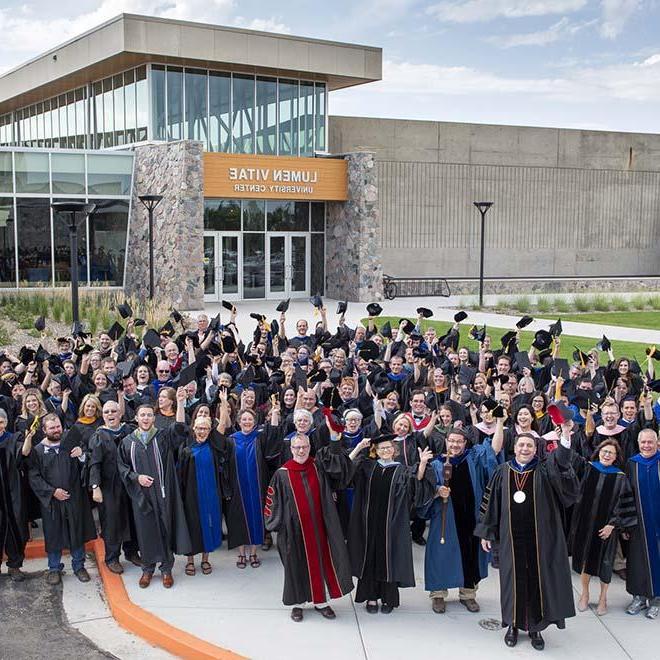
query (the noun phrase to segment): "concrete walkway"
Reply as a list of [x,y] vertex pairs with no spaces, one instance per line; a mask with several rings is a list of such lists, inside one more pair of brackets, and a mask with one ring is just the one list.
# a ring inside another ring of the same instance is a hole
[[[480,584],[478,598],[482,608],[480,614],[470,614],[457,600],[457,592],[451,592],[446,615],[436,615],[431,610],[428,595],[423,588],[423,549],[415,546],[414,553],[417,588],[401,590],[401,607],[390,615],[365,613],[364,604],[354,604],[351,595],[333,603],[338,619],[329,622],[312,610],[305,610],[303,623],[290,621],[289,610],[281,604],[283,573],[276,547],[262,555],[262,567],[240,570],[235,567],[235,555],[223,549],[212,554],[210,560],[214,569],[212,575],[204,576],[199,569],[194,577],[184,576],[184,558],[177,558],[174,571],[175,584],[171,590],[165,590],[156,578],[147,591],[138,588],[139,569],[129,566],[123,578],[132,601],[166,621],[210,642],[257,660],[335,660],[397,660],[408,657],[438,657],[506,659],[537,657],[524,634],[514,650],[505,647],[499,621],[500,614],[498,577],[496,570]],[[546,642],[545,658],[560,660],[571,658],[590,660],[646,659],[655,656],[660,622],[648,620],[642,615],[631,617],[623,612],[630,600],[621,580],[615,576],[610,589],[610,614],[598,618],[592,609],[568,620],[566,630],[548,629],[544,635]],[[578,596],[579,578],[575,575],[573,581],[576,601]],[[596,596],[598,587],[593,584],[592,598]]]
[[[600,339],[604,333],[609,339],[660,345],[660,330],[641,329],[586,323],[562,321],[564,333],[570,335]],[[448,308],[444,306],[447,300],[443,298],[398,298],[392,301],[384,301],[380,303],[383,308],[383,315],[399,317],[416,315],[416,309],[421,306],[431,309],[434,313],[433,320],[452,322],[454,313],[460,309],[459,300],[454,301],[456,307]],[[256,300],[236,303],[238,312],[237,322],[245,343],[250,340],[256,323],[248,314],[253,313],[265,314],[269,320],[274,318],[279,319],[279,314],[275,309],[280,300]],[[468,310],[469,317],[462,324],[466,330],[474,324],[509,328],[514,327],[516,322],[523,315],[515,316]],[[287,317],[287,335],[295,334],[295,324],[298,319],[305,318],[311,323],[320,317],[314,315],[314,311],[308,299],[291,301]],[[354,327],[366,314],[366,303],[349,303],[346,318],[348,325]],[[332,332],[336,326],[336,300],[323,299],[328,311],[328,320]],[[546,328],[562,314],[555,316],[536,320],[526,329],[533,331]],[[223,320],[228,320],[228,312],[218,304],[207,304],[205,311],[210,316],[220,313]]]

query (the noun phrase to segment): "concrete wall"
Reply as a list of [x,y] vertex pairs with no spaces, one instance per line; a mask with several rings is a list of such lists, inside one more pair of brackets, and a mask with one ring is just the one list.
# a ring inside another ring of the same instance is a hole
[[480,216],[471,201],[482,200],[495,202],[487,216],[485,273],[491,277],[601,277],[660,274],[660,255],[656,238],[660,233],[660,135],[650,135],[569,130],[338,117],[330,117],[329,147],[335,154],[364,148],[374,152],[378,163],[381,236],[385,273],[396,276],[440,276],[456,278],[478,276]]
[[135,148],[135,166],[131,221],[127,260],[126,293],[145,299],[149,292],[149,251],[148,214],[137,196],[147,194],[158,194],[164,196],[154,212],[154,251],[155,299],[182,309],[203,309],[204,274],[203,269],[203,163],[201,142],[181,141],[143,145]]

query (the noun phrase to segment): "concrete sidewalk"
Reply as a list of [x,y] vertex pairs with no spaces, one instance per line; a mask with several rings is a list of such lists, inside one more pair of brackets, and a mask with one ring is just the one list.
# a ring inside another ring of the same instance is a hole
[[[660,345],[660,330],[641,329],[566,321],[562,321],[564,333],[570,335],[600,339],[604,333],[610,339]],[[425,306],[434,312],[433,320],[452,322],[454,313],[460,308],[455,300],[456,307],[448,308],[444,306],[446,298],[399,298],[392,301],[382,301],[383,316],[407,317],[415,317],[417,307]],[[247,344],[257,323],[248,315],[253,312],[266,315],[269,320],[274,318],[279,319],[279,314],[275,309],[280,300],[258,300],[236,302],[238,312],[237,323],[243,339]],[[462,324],[465,333],[474,324],[495,327],[513,328],[520,317],[486,312],[468,310],[468,317]],[[308,299],[291,300],[287,318],[287,333],[290,337],[295,334],[295,324],[297,320],[303,318],[309,321],[311,327],[319,318]],[[349,326],[354,327],[367,315],[365,303],[349,303],[346,319]],[[328,311],[328,319],[330,330],[335,331],[337,318],[336,313],[337,301],[329,298],[323,300]],[[223,320],[228,320],[229,313],[219,304],[208,304],[204,310],[210,317],[220,313]],[[537,319],[526,329],[533,331],[546,328],[562,314],[555,317]]]
[[[224,549],[211,554],[213,573],[205,577],[198,568],[195,577],[184,576],[184,558],[177,558],[174,570],[175,585],[171,590],[165,590],[157,579],[147,590],[138,589],[139,569],[129,565],[123,579],[131,599],[137,604],[171,624],[210,642],[257,660],[336,660],[396,660],[409,657],[439,657],[506,659],[536,657],[526,635],[522,634],[516,649],[508,649],[503,642],[504,631],[500,628],[499,580],[495,570],[480,585],[478,596],[482,612],[472,615],[457,601],[457,590],[451,590],[446,615],[433,614],[423,580],[424,549],[413,546],[417,587],[401,590],[401,607],[389,615],[365,613],[364,604],[354,604],[350,595],[332,603],[337,615],[337,620],[328,621],[312,610],[305,609],[303,623],[293,623],[289,617],[290,610],[281,604],[283,572],[276,548],[261,554],[262,567],[240,570],[235,567],[235,554]],[[546,648],[542,656],[549,659],[612,660],[653,658],[659,632],[659,622],[646,619],[643,615],[631,617],[623,612],[630,600],[621,580],[615,576],[609,592],[609,614],[598,618],[592,609],[567,620],[567,630],[560,631],[553,626],[544,633]],[[576,601],[579,593],[579,576],[574,575],[573,582]],[[598,585],[592,584],[592,599],[598,595]]]

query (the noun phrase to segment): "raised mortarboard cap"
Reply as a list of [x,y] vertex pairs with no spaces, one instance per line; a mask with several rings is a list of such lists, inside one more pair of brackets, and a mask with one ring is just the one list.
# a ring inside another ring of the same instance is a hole
[[476,325],[471,328],[469,333],[472,338],[477,341],[481,343],[485,342],[486,332],[486,324],[480,330]]
[[285,383],[286,377],[283,371],[279,370],[275,370],[270,374],[269,380],[272,384],[277,385],[281,385]]
[[18,357],[21,363],[27,366],[29,363],[35,359],[36,351],[32,349],[25,346],[22,346],[19,352]]
[[660,379],[651,380],[648,384],[649,389],[654,392],[659,393],[660,391]]
[[402,329],[404,333],[409,334],[410,334],[414,331],[415,327],[416,327],[414,323],[408,319],[400,319],[399,323],[400,327],[403,322],[403,324]]
[[126,319],[133,316],[133,312],[129,304],[125,301],[124,303],[117,305],[117,309],[122,319]]
[[206,350],[210,356],[217,356],[221,355],[223,351],[222,350],[221,348],[216,342],[212,341],[208,346]]
[[323,307],[323,301],[321,296],[317,294],[318,295],[315,295],[310,298],[310,302],[315,308],[319,309]]
[[47,358],[48,366],[50,371],[52,375],[57,375],[63,372],[62,363],[60,359],[57,355],[52,354]]
[[572,356],[575,361],[580,363],[583,367],[587,364],[588,359],[588,355],[582,351],[578,346],[574,346],[575,349]]
[[118,375],[122,378],[126,378],[131,375],[132,371],[134,367],[134,360],[126,360],[121,362],[117,363],[116,370]]
[[416,310],[417,314],[422,316],[424,318],[430,318],[433,316],[433,312],[429,309],[424,307],[418,307]]
[[454,316],[454,322],[459,323],[467,319],[468,315],[465,311],[458,311]]
[[230,301],[222,300],[221,305],[222,303],[222,307],[226,309],[231,312],[231,311],[235,309],[235,305],[231,302]]
[[501,338],[501,344],[506,350],[510,344],[516,340],[517,333],[513,331],[506,332]]
[[557,321],[549,326],[549,331],[551,335],[551,336],[556,337],[561,335],[563,331],[562,325],[561,323],[561,319],[558,319]]
[[124,332],[124,327],[120,324],[118,322],[114,322],[107,332],[108,336],[114,341],[118,340]]
[[197,366],[196,361],[182,369],[174,380],[174,385],[182,387],[190,383],[196,381],[197,371]]
[[477,372],[477,369],[468,365],[462,364],[459,366],[458,377],[458,381],[460,385],[469,385],[473,380]]
[[262,314],[254,313],[250,313],[249,316],[253,319],[257,321],[258,323],[262,323],[266,321],[266,316]]
[[602,351],[607,352],[611,347],[611,343],[609,339],[604,335],[603,334],[601,341],[597,343],[596,348],[600,351]]
[[516,327],[519,329],[525,328],[533,322],[533,317],[525,315],[516,323]]
[[660,351],[654,344],[653,346],[649,346],[645,351],[647,356],[656,360],[660,361]]
[[145,346],[149,348],[154,348],[160,346],[161,343],[159,334],[155,330],[150,328],[145,333],[142,340]]
[[276,307],[276,311],[282,313],[284,313],[288,311],[290,302],[290,299],[288,299],[280,301]]
[[393,433],[385,433],[371,438],[371,445],[377,445],[384,442],[393,442],[397,436]]
[[532,346],[533,346],[540,351],[547,349],[552,343],[552,337],[551,333],[545,330],[539,330],[535,333],[535,337]]
[[339,315],[344,314],[347,310],[347,301],[339,301],[337,305],[337,307],[336,314]]
[[40,345],[39,345],[35,354],[34,360],[39,363],[40,363],[47,360],[49,356],[49,352],[45,349]]
[[214,332],[218,332],[220,328],[221,323],[220,314],[217,314],[217,315],[213,317],[209,323],[209,329]]
[[270,331],[272,336],[274,337],[278,335],[279,333],[279,324],[277,320],[273,319],[270,324]]
[[359,357],[363,358],[364,360],[369,361],[374,360],[378,358],[380,354],[380,349],[376,343],[372,341],[365,341],[361,346],[358,352]]
[[570,367],[568,360],[563,358],[555,358],[552,365],[551,370],[552,374],[557,377],[561,376],[564,380],[568,380]]
[[380,334],[384,337],[390,339],[392,339],[392,332],[391,325],[389,321],[388,321],[384,323],[380,329]]
[[521,370],[526,368],[531,370],[532,366],[529,359],[528,353],[524,351],[520,351],[515,353],[514,359],[518,369]]
[[174,327],[170,321],[169,320],[165,322],[165,324],[157,331],[161,335],[166,335],[170,337],[174,335],[175,330]]
[[175,323],[179,323],[183,321],[183,317],[178,310],[177,310],[173,308],[170,313],[171,318],[173,319]]
[[340,395],[339,390],[335,387],[329,387],[324,390],[321,395],[320,399],[324,406],[330,409],[335,409],[339,407],[343,402]]
[[483,401],[482,404],[487,410],[492,411],[499,405],[494,399],[488,398]]
[[313,384],[321,383],[327,380],[327,373],[322,369],[315,369],[308,374],[308,381]]
[[228,353],[232,353],[236,351],[237,346],[234,337],[228,334],[222,336],[221,339],[223,350]]
[[383,309],[378,303],[369,303],[366,308],[369,317],[377,317],[382,313]]
[[35,319],[34,324],[34,328],[39,332],[43,332],[45,329],[45,318],[42,316],[40,316]]
[[146,326],[146,322],[144,319],[140,318],[136,318],[135,320],[134,318],[134,327],[137,327]]

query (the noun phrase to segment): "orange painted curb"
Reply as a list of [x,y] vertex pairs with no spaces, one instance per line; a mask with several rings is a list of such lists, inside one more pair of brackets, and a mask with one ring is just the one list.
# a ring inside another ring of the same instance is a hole
[[[124,628],[152,644],[162,648],[179,657],[194,660],[246,660],[245,657],[207,642],[169,624],[131,601],[126,590],[122,577],[109,571],[105,563],[104,545],[102,539],[97,539],[88,545],[95,553],[99,572],[103,581],[106,598],[112,614],[116,621]],[[27,544],[25,557],[36,558],[45,556],[43,541],[32,541]]]

